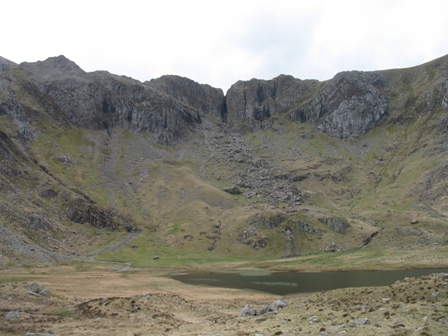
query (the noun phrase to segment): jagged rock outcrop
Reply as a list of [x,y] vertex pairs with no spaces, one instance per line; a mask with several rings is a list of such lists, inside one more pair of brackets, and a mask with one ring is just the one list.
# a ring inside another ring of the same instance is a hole
[[292,120],[303,122],[310,122],[318,124],[318,129],[329,135],[343,139],[351,136],[360,137],[370,130],[381,117],[387,113],[389,104],[386,96],[380,89],[384,84],[386,79],[378,73],[366,73],[354,71],[355,72],[345,72],[337,74],[333,79],[327,82],[322,90],[309,102],[296,109],[291,115]]
[[190,79],[183,77],[171,75],[166,75],[146,82],[144,83],[154,88],[159,91],[163,92],[182,103],[200,110],[202,113],[215,116],[221,120],[225,112],[225,98],[222,89],[214,88],[207,84],[200,84]]
[[88,223],[93,227],[100,229],[107,228],[112,231],[119,230],[125,230],[128,232],[139,232],[140,230],[129,220],[114,212],[110,209],[103,209],[80,198],[76,198],[68,201],[66,212],[67,218],[73,222],[80,224]]
[[342,234],[346,234],[347,230],[350,226],[348,222],[345,218],[337,217],[327,217],[323,218],[320,218],[319,221],[324,224],[326,225],[332,230],[338,233]]
[[[159,143],[168,144],[187,136],[189,131],[202,122],[201,115],[202,110],[186,104],[192,101],[180,102],[171,96],[148,85],[124,76],[118,76],[102,71],[86,73],[74,63],[63,56],[49,58],[43,62],[29,63],[22,63],[19,67],[46,97],[52,100],[63,113],[77,126],[81,128],[97,130],[121,127],[140,133],[153,133]],[[208,96],[219,95],[210,88]],[[209,111],[215,111],[216,107],[209,107]],[[199,106],[199,102],[193,105]]]
[[249,81],[239,81],[230,87],[226,96],[226,104],[227,108],[226,119],[229,124],[235,126],[240,125],[240,121],[244,121],[246,126],[257,128],[263,127],[263,122],[267,121],[270,117],[276,114],[286,113],[294,106],[299,104],[312,97],[313,92],[321,85],[317,80],[303,80],[297,79],[291,76],[281,75],[271,80],[264,80],[252,79]]
[[340,73],[331,80],[322,83],[314,80],[307,80],[303,81],[292,77],[283,75],[269,81],[253,79],[247,82],[239,81],[230,88],[227,94],[227,121],[235,126],[240,119],[256,125],[255,120],[262,128],[264,123],[275,114],[289,113],[290,119],[294,121],[317,124],[319,130],[332,136],[344,139],[351,136],[360,137],[373,127],[388,110],[388,98],[380,89],[384,84],[385,78],[377,73],[365,73],[353,71]]
[[299,219],[295,223],[295,228],[297,232],[304,232],[310,234],[314,234],[318,236],[322,236],[322,232],[320,229],[316,228],[307,222]]
[[[199,84],[187,78],[176,76],[165,76],[142,83],[124,76],[118,76],[102,71],[87,73],[74,63],[63,56],[49,58],[41,62],[16,64],[2,58],[0,64],[3,78],[5,73],[4,68],[13,67],[20,70],[22,84],[30,94],[38,91],[41,96],[40,103],[45,105],[45,112],[54,110],[53,115],[64,114],[58,118],[63,120],[65,115],[76,126],[87,129],[107,129],[122,127],[141,133],[153,133],[159,143],[169,144],[188,135],[189,131],[202,122],[202,118],[206,115],[220,119],[233,128],[250,131],[269,126],[275,123],[275,115],[285,115],[292,121],[316,124],[319,130],[329,135],[343,139],[351,137],[362,137],[389,111],[391,94],[397,94],[392,90],[387,72],[363,72],[355,71],[338,73],[333,79],[323,82],[315,80],[302,80],[286,75],[281,75],[271,80],[252,79],[235,83],[224,96],[222,91],[205,84]],[[15,96],[14,90],[5,90],[7,83],[4,77],[0,86],[4,98],[0,103],[0,113],[6,113],[16,120],[22,134],[29,136],[24,107]],[[421,109],[430,109],[436,105],[448,110],[447,85],[443,84],[419,97],[412,97],[412,101]]]

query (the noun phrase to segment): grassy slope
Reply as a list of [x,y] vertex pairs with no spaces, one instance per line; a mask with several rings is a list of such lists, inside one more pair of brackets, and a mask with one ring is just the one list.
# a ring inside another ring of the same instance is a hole
[[[31,194],[26,201],[20,196],[22,209],[28,207],[30,213],[43,210],[58,231],[55,235],[66,240],[83,255],[97,255],[97,259],[126,261],[141,265],[161,264],[152,257],[158,254],[167,264],[227,260],[262,260],[282,257],[285,253],[284,230],[299,218],[324,231],[322,236],[295,232],[294,239],[301,255],[321,252],[325,246],[335,243],[344,250],[355,251],[363,245],[363,241],[376,231],[383,230],[369,245],[374,248],[415,249],[429,250],[436,244],[444,249],[446,238],[443,197],[430,202],[421,197],[428,176],[446,162],[446,152],[441,151],[428,155],[444,136],[436,133],[437,123],[447,113],[437,110],[427,115],[417,108],[407,108],[409,101],[417,101],[429,83],[437,81],[434,65],[424,66],[428,79],[421,77],[422,67],[384,73],[394,84],[390,86],[391,112],[378,126],[363,138],[343,141],[318,133],[313,125],[288,123],[281,117],[276,117],[275,126],[282,132],[266,130],[244,135],[244,140],[256,157],[268,158],[273,168],[272,173],[285,171],[294,176],[308,175],[302,181],[293,183],[299,188],[308,192],[309,198],[296,213],[290,214],[286,203],[271,204],[264,198],[247,198],[242,195],[229,195],[221,190],[233,183],[235,174],[251,167],[250,163],[230,161],[225,155],[211,152],[201,132],[191,135],[190,143],[167,148],[155,144],[150,136],[133,134],[125,130],[117,130],[111,133],[85,131],[54,124],[45,116],[35,118],[36,141],[30,144],[30,153],[37,162],[52,174],[46,174],[29,163],[23,162],[36,178],[10,180],[18,189]],[[109,248],[113,242],[124,240],[127,234],[95,229],[68,221],[64,215],[66,205],[61,198],[43,199],[39,193],[50,188],[58,191],[88,195],[101,208],[112,208],[131,219],[144,231],[134,239]],[[249,229],[248,220],[257,214],[269,217],[276,213],[284,214],[290,219],[274,229],[258,228],[255,239],[268,239],[268,248],[257,250],[238,242],[241,232]],[[346,217],[351,225],[348,235],[340,235],[326,228],[318,219],[325,216]],[[8,119],[2,116],[2,128],[14,130]],[[221,141],[231,143],[233,137],[223,132]],[[38,103],[27,98],[27,104],[38,110]],[[419,224],[410,225],[412,218],[418,218]]]

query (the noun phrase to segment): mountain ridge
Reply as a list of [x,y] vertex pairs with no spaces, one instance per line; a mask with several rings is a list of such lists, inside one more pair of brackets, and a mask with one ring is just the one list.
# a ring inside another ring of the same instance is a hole
[[[0,60],[0,132],[1,137],[0,224],[9,237],[15,233],[17,239],[1,239],[1,266],[19,262],[56,260],[54,252],[72,260],[94,255],[102,258],[151,263],[149,255],[160,254],[165,258],[194,255],[224,257],[272,258],[327,251],[379,248],[425,249],[446,244],[446,200],[448,105],[448,55],[413,68],[366,72],[354,71],[344,72],[327,81],[303,80],[282,74],[270,80],[237,81],[227,92],[183,77],[170,75],[143,82],[102,71],[86,72],[62,55],[41,62],[17,64]],[[32,246],[39,246],[35,257],[30,253]],[[117,244],[122,239],[127,243]]]

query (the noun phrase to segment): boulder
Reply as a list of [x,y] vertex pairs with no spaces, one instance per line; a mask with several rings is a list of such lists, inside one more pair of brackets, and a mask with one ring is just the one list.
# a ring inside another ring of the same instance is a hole
[[52,230],[51,229],[52,227],[49,223],[42,215],[38,214],[32,214],[29,219],[31,225],[35,230],[40,229],[46,231]]
[[44,288],[39,294],[43,296],[50,296],[51,293],[48,289]]
[[287,306],[288,304],[289,303],[285,300],[277,299],[279,300],[275,300],[269,307],[270,311],[276,311],[280,308],[283,308]]
[[36,283],[35,282],[30,285],[29,290],[34,293],[40,293],[44,288],[40,286]]
[[240,189],[236,186],[232,186],[234,187],[226,188],[225,187],[224,191],[231,194],[237,195],[242,193]]
[[250,309],[248,305],[246,305],[241,311],[239,315],[240,316],[255,316],[257,315],[257,311],[254,309]]
[[5,318],[8,320],[19,319],[21,316],[19,312],[17,311],[11,311],[7,313]]

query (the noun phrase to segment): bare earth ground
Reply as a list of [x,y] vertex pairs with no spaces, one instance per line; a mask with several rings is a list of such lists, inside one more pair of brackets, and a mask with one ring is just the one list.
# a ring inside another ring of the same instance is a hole
[[[43,333],[65,335],[290,335],[446,335],[448,328],[448,276],[429,276],[407,279],[388,287],[344,289],[319,293],[286,296],[289,305],[273,314],[247,317],[237,316],[245,305],[259,309],[281,297],[257,292],[229,289],[200,287],[183,284],[147,270],[122,272],[113,267],[96,264],[92,266],[64,266],[0,271],[0,335],[24,335],[28,333]],[[51,291],[50,297],[30,293],[30,286],[33,281]],[[6,319],[6,314],[11,311],[19,311],[20,318]]]

